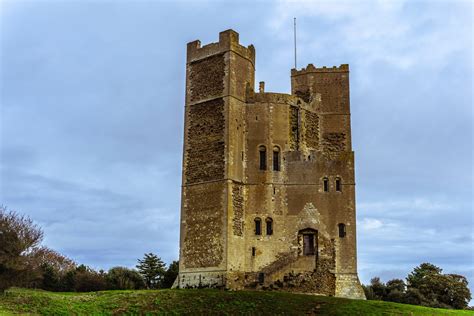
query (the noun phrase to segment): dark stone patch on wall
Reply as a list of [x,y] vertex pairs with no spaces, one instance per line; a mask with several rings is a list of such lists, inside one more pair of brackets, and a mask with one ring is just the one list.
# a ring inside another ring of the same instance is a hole
[[202,60],[197,61],[190,64],[189,73],[189,80],[191,84],[190,89],[190,98],[191,102],[210,97],[221,95],[224,89],[225,62],[223,53],[218,55],[215,55]]
[[345,151],[346,149],[346,135],[345,133],[335,132],[332,132],[328,133],[324,133],[322,143],[324,150],[331,151]]
[[233,220],[233,234],[236,236],[243,236],[243,206],[244,202],[243,193],[243,187],[240,185],[233,185],[232,190],[232,200],[234,216],[232,220]]
[[304,90],[306,91],[295,91],[295,95],[297,96],[307,103],[310,103],[311,99],[311,94],[309,90]]
[[311,149],[317,149],[319,145],[319,118],[317,114],[309,111],[304,111],[304,125],[305,129],[304,133],[304,137],[306,144],[307,147]]
[[198,104],[190,106],[188,121],[188,132],[186,148],[186,170],[185,168],[186,183],[193,183],[224,179],[225,163],[224,148],[225,150],[224,137],[225,120],[224,117],[224,102],[221,98]]
[[211,184],[194,186],[186,188],[186,196],[184,218],[187,227],[184,242],[183,252],[184,264],[186,268],[216,267],[220,265],[223,259],[223,243],[222,239],[223,219],[223,197],[224,185],[213,183]]
[[290,127],[289,134],[290,134],[289,141],[290,150],[295,151],[293,150],[298,150],[299,144],[299,111],[298,107],[292,106],[290,106],[289,123],[289,129]]

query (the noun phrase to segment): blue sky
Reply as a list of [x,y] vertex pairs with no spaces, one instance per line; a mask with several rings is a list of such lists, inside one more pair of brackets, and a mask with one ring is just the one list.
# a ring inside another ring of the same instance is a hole
[[98,269],[120,265],[133,267],[144,252],[156,252],[167,262],[178,259],[180,192],[186,43],[199,38],[203,44],[218,41],[218,32],[231,28],[240,33],[240,43],[256,45],[256,82],[265,80],[267,91],[290,92],[290,70],[293,66],[293,16],[298,18],[298,68],[310,63],[322,67],[350,63],[353,146],[356,153],[358,242],[358,263],[361,280],[366,283],[374,276],[402,278],[417,265],[426,261],[441,266],[445,272],[466,275],[474,284],[472,189],[472,69],[472,4],[468,1],[282,1],[276,2],[156,1],[3,1],[0,6],[1,32],[0,203],[29,216],[45,229],[45,244],[80,262]]

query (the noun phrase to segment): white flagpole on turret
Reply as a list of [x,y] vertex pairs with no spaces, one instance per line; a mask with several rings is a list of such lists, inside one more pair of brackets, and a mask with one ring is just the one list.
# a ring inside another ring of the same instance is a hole
[[296,38],[296,17],[294,17],[294,64],[295,62],[294,68],[297,69],[297,55]]

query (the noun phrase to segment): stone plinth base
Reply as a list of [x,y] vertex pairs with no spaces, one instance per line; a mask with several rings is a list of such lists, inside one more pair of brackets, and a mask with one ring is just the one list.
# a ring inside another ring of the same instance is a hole
[[226,282],[226,271],[217,271],[215,272],[190,272],[180,273],[178,277],[178,283],[177,287],[182,288],[215,288],[224,287]]
[[357,274],[345,274],[338,273],[336,276],[336,290],[335,297],[341,297],[353,299],[360,299],[364,300],[366,299],[364,291],[361,285]]

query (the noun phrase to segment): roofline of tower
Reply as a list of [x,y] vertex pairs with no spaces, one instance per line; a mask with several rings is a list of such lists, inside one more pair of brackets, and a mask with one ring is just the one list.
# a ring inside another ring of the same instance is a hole
[[291,69],[291,75],[292,77],[306,74],[311,73],[334,73],[349,72],[349,65],[347,64],[341,64],[338,68],[337,66],[329,67],[324,66],[319,68],[314,66],[313,64],[308,64],[306,68],[302,68],[301,70],[294,69],[296,68]]
[[197,40],[187,43],[187,63],[193,62],[202,59],[209,57],[213,55],[224,53],[229,51],[233,51],[242,57],[250,61],[255,68],[255,49],[253,45],[250,45],[246,47],[239,44],[239,35],[236,31],[229,29],[219,33],[219,41],[215,43],[210,43],[201,47],[201,42]]

